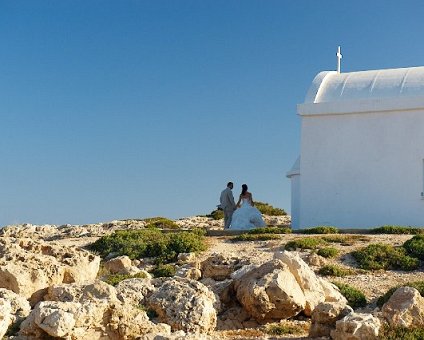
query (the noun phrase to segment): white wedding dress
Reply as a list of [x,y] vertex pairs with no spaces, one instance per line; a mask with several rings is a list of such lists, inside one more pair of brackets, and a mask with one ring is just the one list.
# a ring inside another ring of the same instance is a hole
[[241,207],[234,211],[229,229],[237,230],[241,230],[252,229],[260,227],[265,227],[266,225],[259,210],[256,208],[250,205],[250,199],[242,199],[242,203]]

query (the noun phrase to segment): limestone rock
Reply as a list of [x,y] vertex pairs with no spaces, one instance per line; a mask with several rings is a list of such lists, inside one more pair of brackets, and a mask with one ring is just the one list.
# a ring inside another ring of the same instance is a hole
[[258,320],[273,319],[282,319],[291,317],[296,315],[301,311],[305,309],[306,301],[305,296],[296,279],[289,269],[287,265],[279,260],[273,260],[251,270],[238,279],[234,280],[234,287],[237,298],[248,314]]
[[308,261],[309,265],[313,266],[317,266],[319,267],[325,265],[327,262],[327,260],[323,257],[315,253],[311,253],[308,257]]
[[287,265],[290,271],[296,279],[305,296],[306,302],[305,310],[304,311],[305,315],[310,316],[314,308],[321,302],[325,302],[325,297],[324,290],[317,276],[312,270],[300,257],[296,252],[284,251],[282,252],[277,252],[274,254],[274,258],[278,259]]
[[201,271],[190,264],[186,264],[181,266],[177,269],[175,276],[181,277],[184,278],[188,278],[196,281],[200,279],[202,275]]
[[179,263],[185,263],[194,262],[196,258],[196,254],[194,253],[179,253],[177,259]]
[[410,287],[399,287],[393,294],[387,302],[382,306],[382,314],[388,321],[391,326],[398,327],[420,327],[424,326],[424,298],[422,297],[417,289]]
[[12,317],[12,310],[10,302],[6,300],[0,299],[0,336],[3,337],[6,333],[13,320]]
[[133,279],[127,279],[122,281],[116,286],[117,296],[120,301],[131,304],[137,306],[141,305],[145,305],[146,301],[146,297],[150,296],[156,289],[151,283],[150,279],[145,279],[135,278]]
[[90,282],[94,281],[99,268],[100,258],[84,250],[57,244],[53,242],[47,242],[28,239],[18,239],[4,237],[0,239],[0,287],[8,289],[27,298],[32,298],[33,302],[39,301],[43,294],[43,290],[54,284],[75,282],[82,283]]
[[119,256],[107,261],[104,265],[105,267],[110,273],[115,274],[134,274],[140,271],[137,267],[133,266],[132,263],[131,259],[127,256]]
[[28,301],[24,298],[9,290],[0,287],[0,339],[4,336],[10,326],[15,323],[19,323],[25,318],[29,315],[31,309]]
[[100,280],[96,280],[94,283],[87,285],[75,284],[77,283],[70,284],[54,285],[48,288],[47,293],[43,299],[49,301],[72,302],[82,302],[87,301],[106,300],[117,301],[117,296],[116,289],[112,286]]
[[[115,288],[103,282],[98,281],[93,284],[84,286],[72,285],[65,285],[61,291],[57,286],[49,292],[48,297],[55,297],[57,301],[44,301],[37,304],[29,316],[21,325],[20,336],[31,338],[44,338],[48,335],[55,337],[62,337],[73,339],[93,340],[98,339],[131,339],[139,337],[146,339],[153,339],[155,334],[161,334],[166,335],[170,334],[170,326],[162,324],[153,324],[148,318],[145,312],[129,302],[122,302],[117,299]],[[69,302],[71,295],[73,302]],[[62,299],[68,302],[60,301]]]
[[312,313],[311,318],[311,326],[309,332],[309,337],[318,337],[329,336],[331,331],[336,327],[336,321],[344,317],[350,313],[353,312],[352,308],[341,302],[320,302],[315,308]]
[[381,325],[381,323],[379,319],[370,314],[362,313],[356,313],[352,312],[346,316],[342,319],[336,322],[336,329],[331,331],[331,338],[334,340],[370,340],[377,339]]
[[[235,297],[235,293],[233,287],[233,280],[230,279],[222,281],[216,281],[210,278],[207,278],[200,281],[202,283],[212,291],[218,298],[217,300],[224,304],[229,304],[234,302]],[[221,306],[215,305],[215,309],[220,310]]]
[[212,278],[217,281],[226,279],[230,278],[231,274],[235,271],[239,269],[244,265],[249,264],[249,261],[246,259],[241,259],[236,257],[232,257],[220,254],[214,254],[201,263],[202,278]]
[[337,302],[342,304],[347,305],[347,300],[340,292],[339,288],[332,283],[323,278],[319,277],[318,276],[318,281],[319,281],[323,290],[325,298],[325,302]]
[[[188,279],[174,277],[164,279],[158,288],[148,299],[148,306],[154,310],[158,315],[160,320],[170,325],[173,330],[184,330],[185,332],[204,333],[210,332],[215,328],[217,319],[216,312],[214,308],[215,296],[209,289],[199,282]],[[161,281],[155,281],[157,285]]]

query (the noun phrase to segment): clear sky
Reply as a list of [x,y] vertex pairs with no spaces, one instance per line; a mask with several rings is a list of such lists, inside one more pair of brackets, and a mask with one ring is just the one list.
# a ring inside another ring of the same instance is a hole
[[285,175],[299,154],[300,120],[296,113],[296,104],[301,103],[314,76],[321,70],[335,70],[337,44],[342,46],[342,71],[419,66],[424,65],[424,1],[324,1],[252,1],[246,0],[202,1],[70,0],[40,1],[0,0],[0,225],[21,223],[82,224],[129,218],[160,216],[175,218],[208,213],[218,204],[219,194],[230,179],[235,183],[234,193],[237,197],[242,183],[247,183],[255,199],[267,202],[290,211],[290,184]]

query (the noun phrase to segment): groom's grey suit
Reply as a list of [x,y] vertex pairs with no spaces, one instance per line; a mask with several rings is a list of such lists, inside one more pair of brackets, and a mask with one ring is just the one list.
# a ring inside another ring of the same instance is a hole
[[220,197],[220,203],[222,210],[223,208],[224,216],[224,229],[230,228],[229,227],[231,223],[233,213],[236,209],[236,206],[231,188],[229,187],[228,187],[222,191]]

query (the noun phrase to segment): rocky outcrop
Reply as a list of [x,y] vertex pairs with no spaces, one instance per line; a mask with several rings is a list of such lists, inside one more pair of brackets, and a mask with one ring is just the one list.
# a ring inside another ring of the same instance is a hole
[[346,316],[342,319],[337,321],[335,330],[331,331],[331,338],[334,340],[370,340],[377,339],[379,334],[381,323],[379,319],[370,314],[360,313],[356,313],[352,312]]
[[396,327],[420,327],[424,326],[424,298],[422,297],[417,289],[410,287],[399,287],[393,294],[387,302],[382,306],[382,313],[390,325]]
[[4,237],[0,239],[0,287],[8,289],[27,298],[31,298],[31,302],[35,303],[41,299],[45,289],[52,285],[62,283],[82,283],[93,282],[97,274],[99,268],[100,258],[84,250],[72,247],[68,247],[51,242],[47,242],[28,239],[17,239]]
[[50,289],[46,298],[54,299],[54,301],[43,301],[37,304],[29,316],[21,325],[20,336],[26,336],[30,338],[44,338],[48,335],[55,337],[63,337],[71,339],[128,339],[142,336],[148,339],[160,334],[169,335],[171,330],[168,325],[152,323],[142,309],[136,308],[133,304],[118,300],[115,288],[101,281],[97,281],[93,284],[84,286],[75,284],[57,286]]
[[132,265],[132,263],[131,259],[127,256],[118,256],[104,263],[105,269],[107,269],[110,273],[115,274],[135,274],[139,272],[140,270],[136,267]]
[[18,238],[27,238],[49,240],[68,238],[88,237],[109,235],[117,230],[140,229],[144,228],[147,223],[141,220],[116,220],[111,222],[94,224],[78,225],[63,225],[59,226],[55,225],[35,225],[29,224],[11,225],[0,229],[0,236]]
[[315,308],[312,313],[311,318],[311,326],[309,332],[309,336],[313,338],[318,337],[330,336],[331,331],[336,328],[336,322],[352,312],[353,312],[352,308],[341,302],[320,302]]
[[342,308],[347,305],[347,301],[335,286],[324,279],[318,278],[305,262],[294,252],[277,252],[274,256],[274,260],[266,263],[260,266],[245,266],[233,274],[234,282],[234,288],[238,300],[251,316],[258,320],[276,320],[288,318],[296,315],[302,311],[306,315],[310,316],[317,305],[322,302],[338,302]]
[[216,311],[214,307],[215,299],[215,295],[209,289],[199,282],[193,280],[181,278],[171,278],[167,279],[162,279],[157,289],[147,300],[148,307],[152,308],[159,316],[160,321],[170,325],[173,330],[182,330],[186,332],[201,333],[206,333],[215,329],[217,320]]
[[313,271],[300,257],[296,252],[285,251],[281,252],[275,252],[274,257],[287,265],[290,272],[292,273],[304,294],[306,302],[306,305],[304,311],[305,315],[311,316],[313,310],[319,303],[335,299],[345,303],[347,303],[346,299],[342,296],[337,288],[332,284],[323,286],[322,280],[319,279]]
[[309,265],[319,267],[325,265],[327,262],[327,260],[323,257],[319,255],[316,253],[311,253],[308,257],[307,262],[308,260]]
[[279,260],[273,260],[255,268],[249,271],[238,279],[234,279],[234,287],[237,298],[248,314],[258,320],[277,319],[285,319],[296,315],[306,307],[306,301],[305,296],[302,291],[294,276],[290,271],[287,265]]
[[7,331],[9,327],[13,324],[18,324],[25,318],[29,315],[31,309],[28,301],[24,298],[9,290],[0,287],[0,338],[3,338]]
[[239,269],[245,265],[249,264],[249,261],[246,259],[242,259],[237,257],[233,257],[221,254],[214,254],[201,263],[201,270],[203,278],[211,278],[217,281],[225,280],[230,278],[231,274]]
[[149,279],[132,278],[134,279],[127,279],[120,282],[116,287],[116,295],[119,300],[125,303],[129,303],[136,306],[146,305],[146,298],[152,294],[156,289]]

